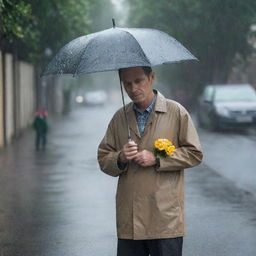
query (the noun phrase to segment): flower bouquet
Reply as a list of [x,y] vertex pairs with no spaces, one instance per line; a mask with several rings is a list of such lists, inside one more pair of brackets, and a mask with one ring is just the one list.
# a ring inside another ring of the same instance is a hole
[[162,157],[166,158],[166,157],[171,155],[173,154],[175,150],[175,146],[172,143],[172,142],[167,139],[157,139],[154,144],[155,148],[154,149],[154,155],[157,157]]

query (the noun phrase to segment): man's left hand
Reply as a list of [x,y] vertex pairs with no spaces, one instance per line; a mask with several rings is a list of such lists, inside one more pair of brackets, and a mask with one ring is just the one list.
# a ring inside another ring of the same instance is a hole
[[152,166],[156,164],[156,159],[153,153],[147,150],[143,150],[143,151],[137,153],[136,156],[133,160],[138,164],[144,167]]

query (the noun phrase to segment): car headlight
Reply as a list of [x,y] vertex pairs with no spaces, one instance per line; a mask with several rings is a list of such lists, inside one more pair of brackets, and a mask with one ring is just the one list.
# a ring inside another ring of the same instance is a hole
[[84,99],[82,96],[77,96],[75,99],[76,102],[79,103],[83,103]]
[[228,108],[221,106],[216,106],[216,111],[220,116],[229,117],[230,115]]

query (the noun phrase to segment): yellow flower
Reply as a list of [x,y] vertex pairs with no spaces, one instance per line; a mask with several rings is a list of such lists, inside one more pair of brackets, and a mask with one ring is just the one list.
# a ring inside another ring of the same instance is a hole
[[160,150],[164,150],[165,148],[165,143],[160,139],[159,139],[155,141],[155,147]]
[[170,156],[171,155],[173,154],[175,150],[175,146],[174,145],[170,145],[165,148],[166,154]]
[[[172,142],[167,139],[159,139],[157,140],[156,140],[154,144],[155,148],[155,154],[157,155],[161,154],[160,155],[164,157],[172,155],[175,150],[175,146],[172,143]],[[159,152],[156,151],[161,151]],[[160,153],[161,152],[163,153]]]

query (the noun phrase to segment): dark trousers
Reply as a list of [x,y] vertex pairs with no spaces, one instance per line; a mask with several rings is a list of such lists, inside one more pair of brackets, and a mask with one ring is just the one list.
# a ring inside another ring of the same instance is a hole
[[36,137],[35,144],[37,150],[41,149],[40,148],[40,144],[44,150],[45,149],[46,143],[46,134],[44,134],[36,133]]
[[160,239],[146,240],[136,240],[122,239],[118,239],[117,254],[117,256],[172,256],[182,256],[183,237],[179,237],[177,238]]

